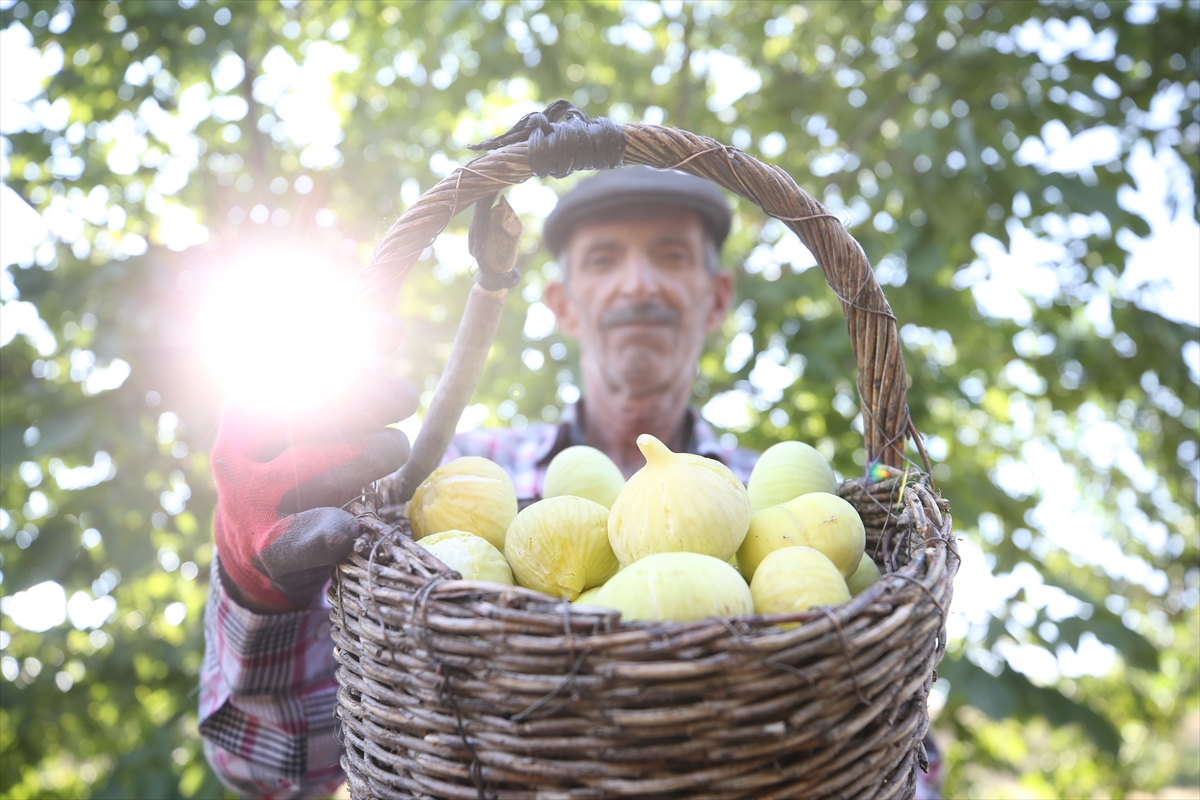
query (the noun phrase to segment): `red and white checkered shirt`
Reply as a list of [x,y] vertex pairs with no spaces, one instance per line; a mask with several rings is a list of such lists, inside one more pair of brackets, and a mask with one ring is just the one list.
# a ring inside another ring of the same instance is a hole
[[[450,445],[442,463],[463,456],[479,456],[494,461],[512,477],[518,499],[536,498],[541,494],[546,468],[552,458],[568,446],[586,444],[582,421],[584,406],[580,403],[566,407],[557,424],[535,423],[521,429],[477,429],[457,434]],[[748,481],[750,472],[758,458],[758,453],[741,448],[724,446],[707,423],[693,410],[689,410],[686,423],[690,432],[684,451],[714,458],[727,465],[744,484]]]
[[242,797],[280,798],[329,797],[345,779],[339,764],[341,745],[336,736],[334,713],[337,689],[328,604],[322,591],[307,610],[275,615],[258,615],[237,604],[225,591],[215,558],[205,619],[206,647],[201,671],[200,698],[200,728],[207,760],[224,783]]
[[[282,798],[324,797],[333,793],[344,779],[339,762],[341,751],[333,716],[337,691],[328,604],[322,591],[307,610],[277,615],[258,615],[238,605],[225,591],[215,558],[205,619],[206,649],[201,674],[200,699],[200,728],[208,761],[226,785],[243,797]],[[517,429],[479,429],[455,435],[445,460],[468,455],[486,457],[501,466],[512,478],[519,498],[540,497],[546,466],[558,451],[584,441],[575,407],[569,407],[557,424],[536,423]],[[686,450],[721,460],[745,483],[758,455],[752,451],[724,446],[698,414],[688,412],[692,432]],[[937,792],[918,796],[936,799]]]

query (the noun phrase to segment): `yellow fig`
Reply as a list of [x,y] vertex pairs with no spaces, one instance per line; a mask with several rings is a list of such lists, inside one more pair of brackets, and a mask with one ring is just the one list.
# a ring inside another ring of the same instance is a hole
[[511,479],[498,465],[482,457],[461,457],[439,467],[422,482],[406,506],[405,513],[411,523],[414,539],[418,540],[435,533],[450,530],[461,530],[481,536],[499,550],[503,551],[506,531],[517,514],[517,498]]
[[545,499],[529,506],[517,514],[506,535],[505,553],[517,584],[554,596],[574,600],[587,588],[603,584],[617,571],[619,564],[609,544],[607,532],[608,510],[598,503],[578,497],[566,496]]
[[548,498],[562,496],[576,496],[591,500],[610,509],[625,483],[625,478],[614,462],[602,451],[586,445],[576,445],[564,449],[553,458],[548,466],[544,477],[542,496]]
[[571,601],[573,604],[580,605],[596,606],[600,605],[597,600],[597,598],[603,586],[602,585],[587,589],[581,593],[575,600]]
[[753,612],[753,602],[749,588],[737,571],[724,561],[710,556],[687,552],[672,552],[649,555],[622,569],[601,588],[592,604],[617,609],[626,621],[661,620],[684,622],[699,620],[713,616],[732,617],[748,615]]
[[484,538],[464,531],[452,530],[433,534],[420,540],[420,545],[443,562],[446,566],[460,574],[464,580],[476,580],[510,585],[514,582],[511,570],[502,553]]
[[791,500],[801,495],[813,492],[836,493],[837,484],[836,479],[828,463],[818,451],[809,445],[798,441],[788,441],[775,444],[762,454],[751,473],[747,486],[753,513]]
[[609,537],[613,550],[623,566],[653,554],[668,552],[689,552],[703,554],[727,561],[734,555],[746,534],[750,519],[750,504],[746,489],[728,468],[714,459],[686,453],[673,453],[655,437],[643,433],[636,441],[648,463],[629,479],[614,503],[609,519]]
[[737,554],[739,569],[746,580],[752,580],[759,565],[767,555],[781,548],[801,545],[811,547],[821,552],[835,564],[844,577],[851,575],[859,565],[865,548],[865,530],[859,515],[849,503],[835,495],[814,491],[783,504],[769,507],[754,514],[747,534]]
[[845,580],[832,561],[815,549],[801,546],[783,548],[768,555],[759,566],[750,585],[755,612],[761,614],[775,614],[804,611],[817,606],[836,605],[848,601],[851,596]]
[[864,552],[857,570],[846,580],[851,595],[856,596],[863,591],[878,582],[881,576],[880,570],[874,561],[868,554]]

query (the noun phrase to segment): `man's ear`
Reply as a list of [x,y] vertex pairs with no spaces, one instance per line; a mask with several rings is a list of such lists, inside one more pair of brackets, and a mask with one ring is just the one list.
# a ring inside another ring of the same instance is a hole
[[579,337],[579,320],[570,297],[569,292],[563,282],[555,280],[549,282],[545,287],[543,293],[543,301],[555,315],[560,332],[572,337]]
[[706,333],[713,333],[722,326],[729,313],[733,297],[733,277],[731,273],[723,269],[718,269],[712,276],[712,300],[708,315],[705,321],[705,327]]

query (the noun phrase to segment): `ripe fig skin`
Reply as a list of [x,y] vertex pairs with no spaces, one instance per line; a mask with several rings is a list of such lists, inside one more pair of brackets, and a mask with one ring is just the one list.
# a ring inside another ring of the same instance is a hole
[[[815,549],[802,546],[782,548],[770,554],[760,564],[750,587],[756,613],[766,615],[805,611],[815,607],[837,605],[851,600],[851,594],[841,573],[827,557]],[[783,627],[792,627],[796,623],[788,623]]]
[[649,555],[622,569],[602,587],[591,604],[615,609],[621,612],[623,621],[666,621],[687,622],[700,620],[715,616],[729,618],[753,614],[753,599],[748,586],[735,569],[722,560],[710,556],[688,552],[672,552]]
[[745,536],[750,522],[750,502],[745,488],[729,468],[714,459],[684,453],[674,453],[653,436],[644,433],[636,440],[648,463],[629,479],[613,506],[609,519],[609,536],[612,547],[622,565],[626,566],[650,555],[668,552],[687,552],[703,554],[727,561],[733,557]]
[[437,468],[418,488],[406,506],[405,515],[410,519],[414,541],[446,530],[461,530],[480,536],[503,552],[506,531],[517,513],[517,498],[512,481],[502,468],[488,459],[471,456],[458,458]]
[[801,495],[813,492],[837,493],[837,482],[834,473],[826,460],[816,449],[805,443],[796,441],[788,441],[774,444],[761,455],[751,474],[747,486],[753,514],[771,506],[785,503]]
[[571,601],[574,605],[602,607],[597,598],[604,585],[600,585],[587,589],[581,593],[575,600]]
[[855,508],[838,496],[826,493],[809,493],[782,504],[759,511],[752,518],[749,530],[737,554],[739,570],[747,580],[752,580],[760,564],[769,554],[784,547],[807,546],[820,551],[834,563],[845,578],[853,574],[859,565],[865,548],[865,528]]
[[625,478],[614,462],[602,451],[586,445],[576,445],[564,449],[553,458],[547,468],[543,481],[542,496],[546,498],[562,496],[577,496],[596,502],[610,509],[625,484]]
[[503,554],[484,538],[465,531],[451,530],[430,535],[420,540],[420,545],[440,560],[448,567],[459,573],[464,580],[484,581],[508,585],[514,584],[511,570]]
[[573,602],[585,589],[603,584],[617,571],[619,565],[608,541],[608,510],[599,504],[579,497],[567,496],[544,499],[531,505],[518,514],[507,532],[504,552],[517,584]]
[[847,584],[852,596],[856,596],[879,581],[881,577],[879,568],[869,554],[864,553],[858,567],[852,575],[847,578]]

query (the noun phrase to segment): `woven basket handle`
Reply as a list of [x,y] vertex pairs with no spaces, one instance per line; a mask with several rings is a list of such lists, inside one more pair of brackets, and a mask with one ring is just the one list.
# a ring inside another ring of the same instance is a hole
[[603,118],[589,120],[579,109],[561,99],[540,113],[527,115],[510,132],[472,148],[489,150],[431,188],[397,219],[375,249],[370,265],[360,274],[360,287],[365,303],[391,309],[406,275],[421,254],[457,213],[479,200],[536,175],[562,177],[576,170],[636,165],[680,170],[709,180],[750,201],[794,231],[814,255],[831,289],[841,302],[859,371],[857,384],[862,406],[868,470],[873,463],[898,468],[904,461],[904,443],[910,434],[921,451],[921,440],[911,422],[906,401],[906,378],[895,318],[860,245],[835,217],[779,167],[766,165],[743,152],[707,137],[672,128],[634,123],[619,125]]

